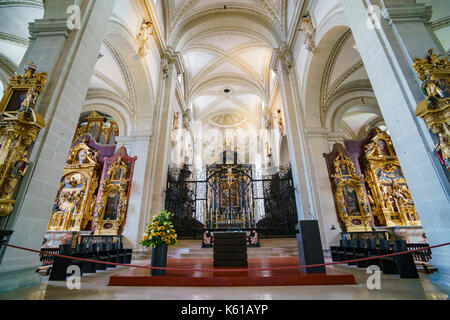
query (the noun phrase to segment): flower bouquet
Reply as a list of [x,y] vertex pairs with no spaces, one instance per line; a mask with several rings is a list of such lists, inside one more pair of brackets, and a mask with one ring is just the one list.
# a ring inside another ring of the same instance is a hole
[[[151,267],[160,267],[165,268],[167,260],[167,251],[169,245],[177,245],[178,242],[176,232],[171,221],[173,214],[163,209],[157,216],[153,217],[152,222],[146,225],[146,230],[141,241],[141,245],[145,247],[152,247],[152,252]],[[151,269],[151,275],[165,275],[165,270],[157,269]]]

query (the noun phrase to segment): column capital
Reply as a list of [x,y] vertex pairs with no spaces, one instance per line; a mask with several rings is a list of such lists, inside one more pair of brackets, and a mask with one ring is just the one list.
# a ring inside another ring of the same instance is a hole
[[305,128],[305,134],[310,137],[328,137],[329,132],[326,128],[316,127],[308,127],[310,128]]
[[29,23],[30,40],[35,40],[39,36],[63,36],[67,39],[69,34],[72,30],[68,28],[66,19],[38,19],[33,22]]
[[394,23],[417,22],[426,23],[431,19],[432,15],[432,7],[424,4],[418,4],[412,1],[408,0],[394,0],[384,0],[384,6],[381,10],[381,13],[384,19],[390,24]]
[[168,64],[174,64],[177,72],[178,74],[184,72],[184,69],[183,64],[181,58],[180,52],[176,51],[174,51],[173,47],[170,46],[166,48],[165,47],[164,52],[162,58],[166,60]]
[[270,65],[270,69],[275,70],[273,71],[278,71],[278,67],[280,63],[284,67],[288,70],[293,66],[293,55],[292,51],[287,44],[288,43],[282,43],[282,44],[279,48],[275,48],[274,51],[275,54],[272,57]]

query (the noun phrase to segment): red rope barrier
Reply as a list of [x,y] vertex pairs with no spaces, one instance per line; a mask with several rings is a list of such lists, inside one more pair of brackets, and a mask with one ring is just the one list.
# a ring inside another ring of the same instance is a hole
[[201,271],[224,272],[266,271],[273,270],[287,270],[291,269],[320,267],[334,265],[373,260],[379,259],[381,258],[397,256],[416,252],[425,251],[430,249],[442,247],[450,245],[450,243],[447,243],[408,251],[398,252],[390,254],[358,259],[325,263],[320,264],[292,266],[282,267],[262,268],[230,269],[219,268],[209,269],[186,268],[160,267],[156,267],[124,264],[94,260],[63,255],[16,246],[3,243],[4,246],[27,251],[63,258],[73,260],[111,265],[147,269],[185,271]]

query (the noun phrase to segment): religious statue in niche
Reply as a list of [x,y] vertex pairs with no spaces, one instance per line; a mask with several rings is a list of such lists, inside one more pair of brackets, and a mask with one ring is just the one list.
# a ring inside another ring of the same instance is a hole
[[278,127],[281,135],[285,134],[284,133],[284,126],[283,117],[281,111],[281,109],[279,109],[277,110],[278,118]]
[[368,187],[370,198],[370,202],[377,226],[397,226],[420,225],[420,221],[400,165],[390,138],[388,134],[377,129],[374,136],[366,146],[363,160],[366,182]]
[[447,177],[450,181],[450,137],[449,133],[450,121],[450,94],[448,88],[448,84],[450,80],[449,58],[435,55],[432,48],[427,53],[426,59],[414,58],[413,67],[422,83],[422,89],[426,98],[418,104],[415,111],[415,115],[425,120],[428,129],[434,134],[433,138],[436,144],[435,153],[442,165],[446,171]]
[[149,36],[153,34],[152,27],[152,23],[148,21],[146,22],[144,21],[139,27],[139,31],[137,37],[136,37],[139,49],[138,50],[138,54],[140,58],[142,58],[146,56],[148,51],[148,45],[147,41],[149,40]]
[[72,148],[69,154],[64,171],[63,175],[50,218],[47,229],[49,231],[85,231],[92,219],[93,211],[92,203],[98,184],[98,170],[101,166],[98,162],[98,152],[92,149],[83,141]]
[[435,152],[439,160],[444,167],[450,172],[450,129],[448,123],[443,123],[441,124],[435,124],[431,129],[432,132],[438,136],[438,141],[435,147]]
[[129,195],[135,161],[137,160],[137,157],[129,157],[127,153],[126,148],[122,146],[118,150],[116,154],[109,158],[106,158],[95,209],[94,226],[94,235],[118,235],[122,232],[126,219],[126,215],[128,208]]
[[360,177],[356,173],[353,162],[340,151],[334,162],[334,169],[335,173],[332,177],[335,185],[335,197],[340,219],[344,222],[347,232],[372,231],[371,223],[372,219],[368,202],[363,187],[363,182]]
[[314,26],[311,18],[309,15],[305,15],[302,19],[302,27],[298,30],[305,33],[305,38],[304,42],[307,46],[307,50],[313,53],[316,48],[315,40],[314,39],[316,34],[316,30]]
[[192,115],[192,110],[189,108],[187,108],[183,114],[183,129],[190,131],[189,130],[191,129]]
[[179,128],[179,112],[176,112],[173,117],[173,131],[177,131]]
[[263,111],[264,125],[267,130],[271,130],[273,126],[273,117],[272,110],[267,106],[265,106]]

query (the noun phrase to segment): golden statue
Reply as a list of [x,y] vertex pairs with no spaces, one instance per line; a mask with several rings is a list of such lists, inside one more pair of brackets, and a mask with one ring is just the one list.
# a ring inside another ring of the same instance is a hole
[[279,109],[277,110],[278,116],[278,125],[280,132],[281,135],[283,135],[284,131],[284,126],[283,117],[281,111],[281,109]]
[[177,131],[179,128],[179,112],[176,112],[173,117],[173,131]]
[[144,22],[140,25],[138,34],[136,38],[139,47],[138,52],[139,57],[142,58],[146,56],[147,55],[148,47],[147,41],[149,40],[149,36],[153,34],[152,29],[152,25],[154,25],[150,22]]
[[298,30],[301,31],[305,33],[305,37],[304,44],[307,44],[307,49],[311,52],[315,51],[316,46],[314,38],[315,38],[316,30],[313,24],[312,20],[310,16],[303,16],[302,21],[302,26],[303,27]]

